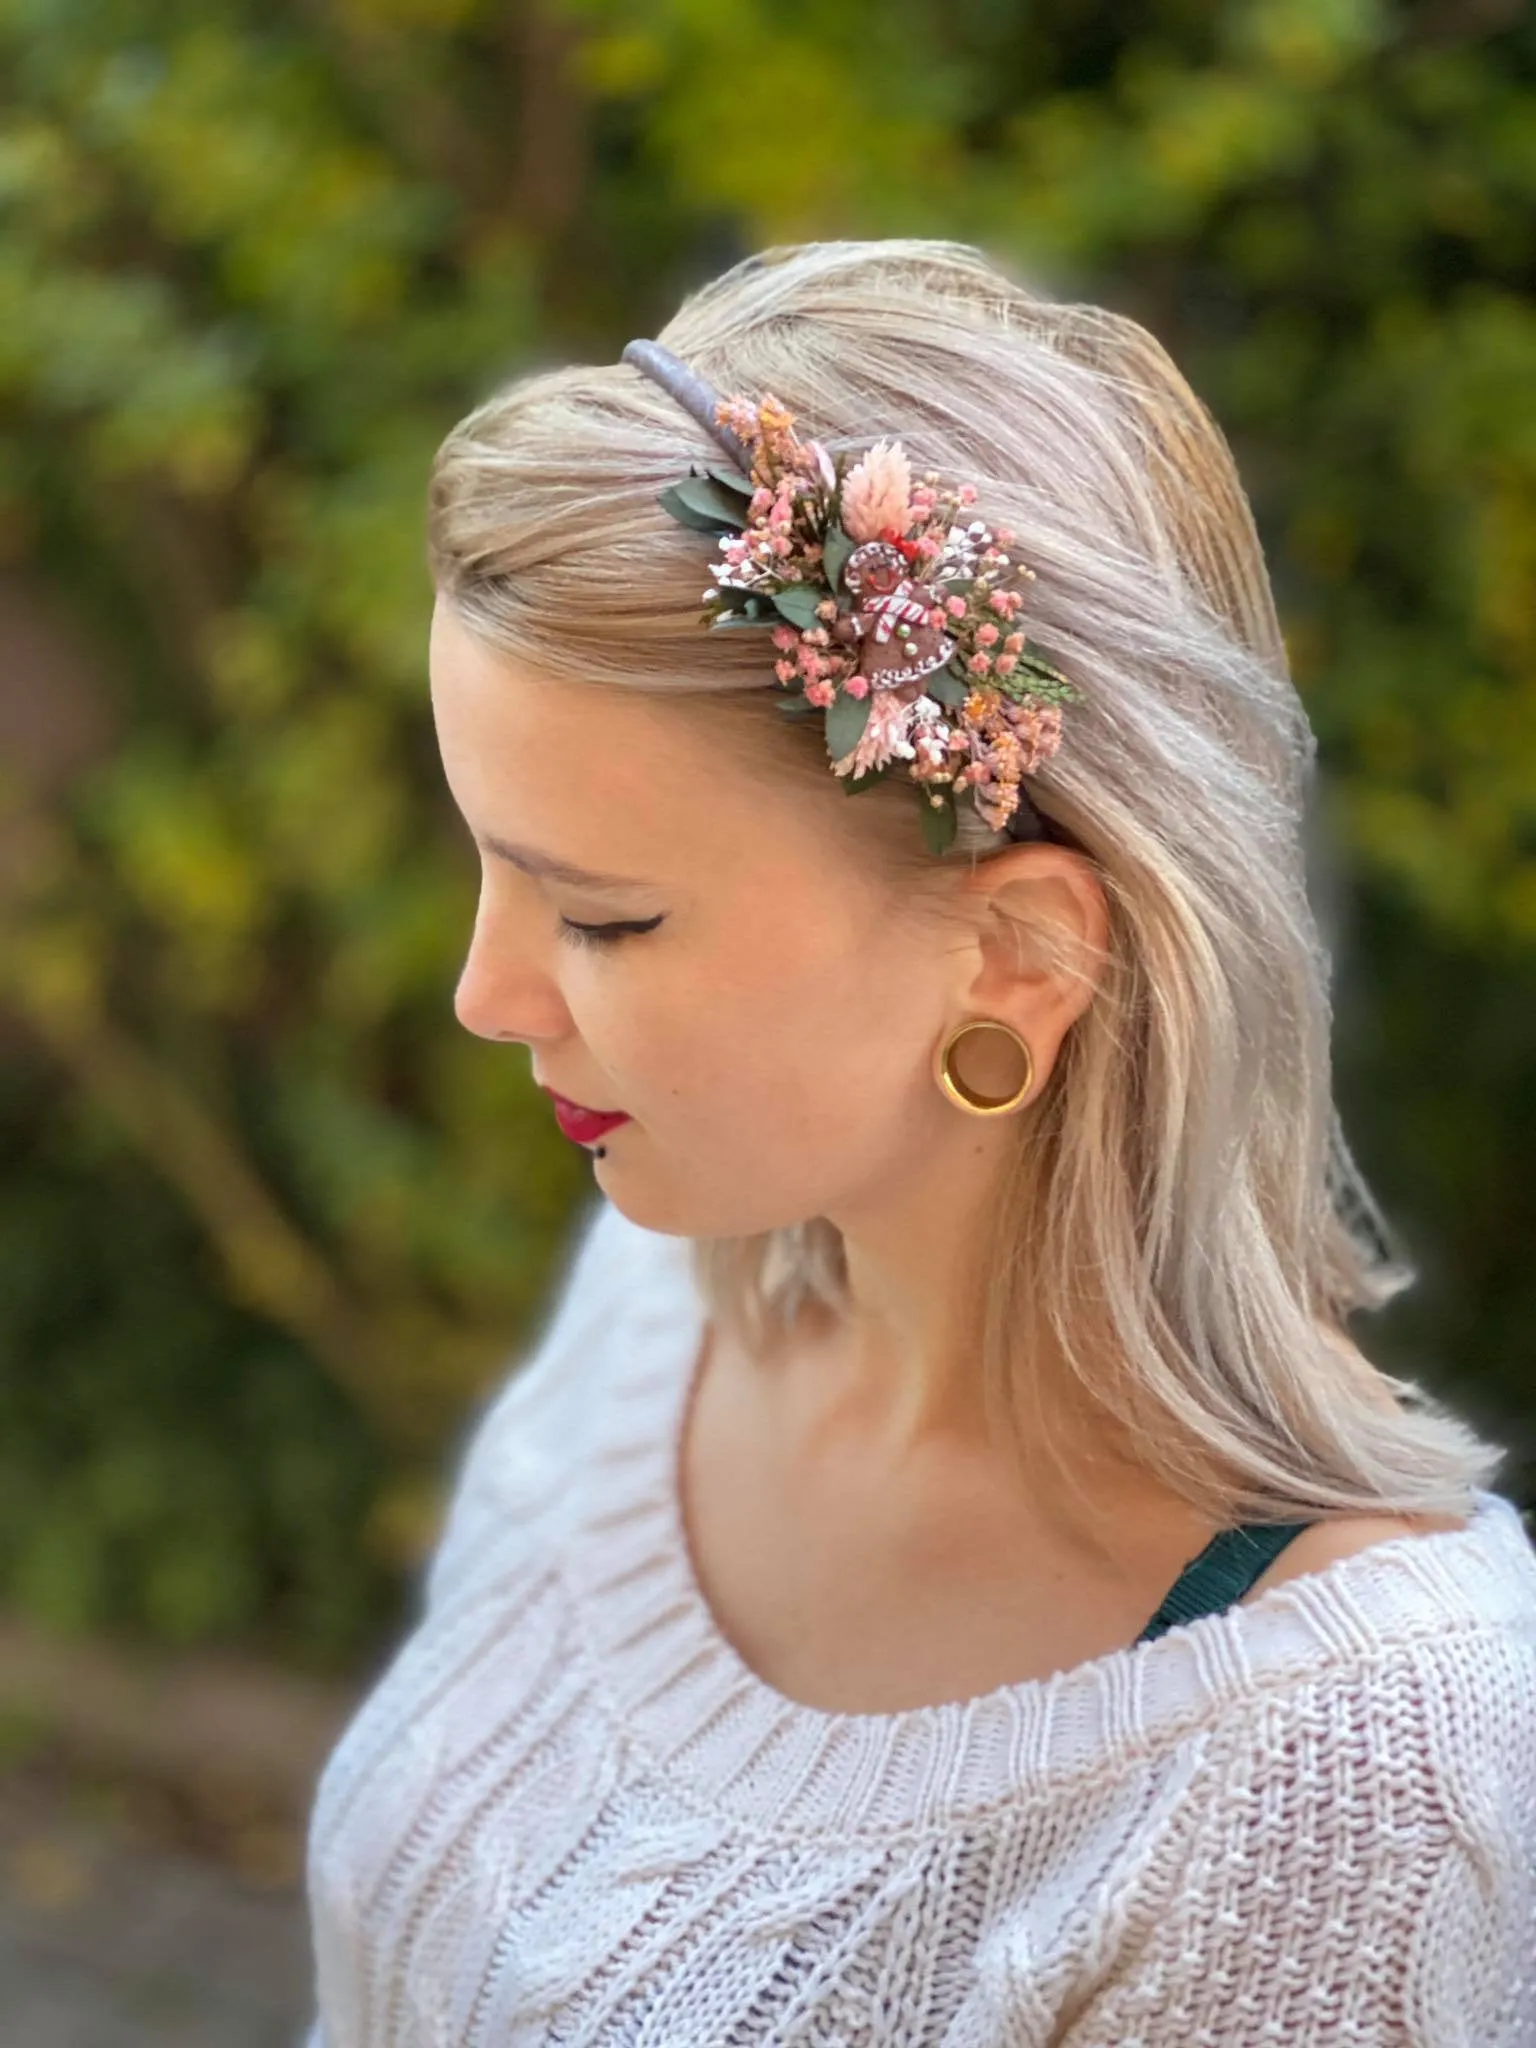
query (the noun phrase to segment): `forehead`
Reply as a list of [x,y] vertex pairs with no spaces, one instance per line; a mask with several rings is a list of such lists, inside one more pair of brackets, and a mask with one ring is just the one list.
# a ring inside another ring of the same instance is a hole
[[752,850],[805,826],[778,794],[677,705],[646,691],[555,680],[478,640],[441,600],[434,614],[429,658],[433,703],[444,769],[455,800],[475,836],[524,842],[587,868],[665,882],[696,871],[702,861],[715,873],[740,868]]

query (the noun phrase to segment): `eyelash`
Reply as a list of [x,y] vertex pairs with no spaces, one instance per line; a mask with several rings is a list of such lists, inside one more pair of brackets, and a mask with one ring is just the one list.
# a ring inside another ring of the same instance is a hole
[[614,945],[627,936],[638,935],[651,931],[663,921],[660,915],[651,919],[595,925],[586,925],[577,923],[562,916],[559,920],[560,935],[574,945],[605,947]]

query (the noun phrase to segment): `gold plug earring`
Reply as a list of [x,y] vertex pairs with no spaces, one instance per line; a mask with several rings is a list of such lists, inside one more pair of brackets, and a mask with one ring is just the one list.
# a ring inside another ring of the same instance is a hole
[[[970,1114],[988,1116],[1009,1114],[1020,1108],[1028,1095],[1034,1078],[1034,1062],[1028,1043],[1008,1024],[999,1019],[974,1018],[961,1021],[935,1049],[934,1064],[935,1079],[948,1099]],[[1004,1031],[1023,1052],[1025,1063],[1024,1079],[1013,1094],[998,1098],[982,1095],[960,1079],[953,1067],[953,1053],[958,1042],[968,1033],[980,1028]]]

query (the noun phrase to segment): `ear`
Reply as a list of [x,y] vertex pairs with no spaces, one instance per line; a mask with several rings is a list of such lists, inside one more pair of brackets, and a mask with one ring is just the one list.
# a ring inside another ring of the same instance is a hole
[[1101,879],[1090,858],[1070,848],[1037,843],[1012,847],[979,863],[965,879],[963,892],[976,940],[955,956],[970,971],[955,992],[957,1014],[996,1017],[1012,1026],[1030,1046],[1035,1075],[1032,1093],[1037,1093],[1051,1072],[1068,1029],[1092,1002],[1108,956],[1109,914]]

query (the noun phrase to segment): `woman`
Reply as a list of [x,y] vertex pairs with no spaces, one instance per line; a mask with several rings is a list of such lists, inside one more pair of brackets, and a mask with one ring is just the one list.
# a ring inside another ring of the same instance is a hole
[[1504,1454],[1356,1348],[1345,1319],[1404,1287],[1330,1107],[1327,968],[1306,900],[1300,827],[1312,757],[1247,506],[1220,435],[1155,342],[1127,319],[1041,301],[965,247],[903,241],[780,249],[731,269],[617,365],[541,372],[483,404],[446,439],[431,486],[432,694],[447,782],[483,856],[483,892],[456,1010],[481,1037],[524,1047],[602,1192],[538,1352],[480,1418],[426,1583],[425,1614],[328,1763],[309,1856],[323,2048],[653,2043],[683,2048],[1309,2043],[1510,2045],[1536,2040],[1536,1562],[1514,1506],[1490,1487]]

